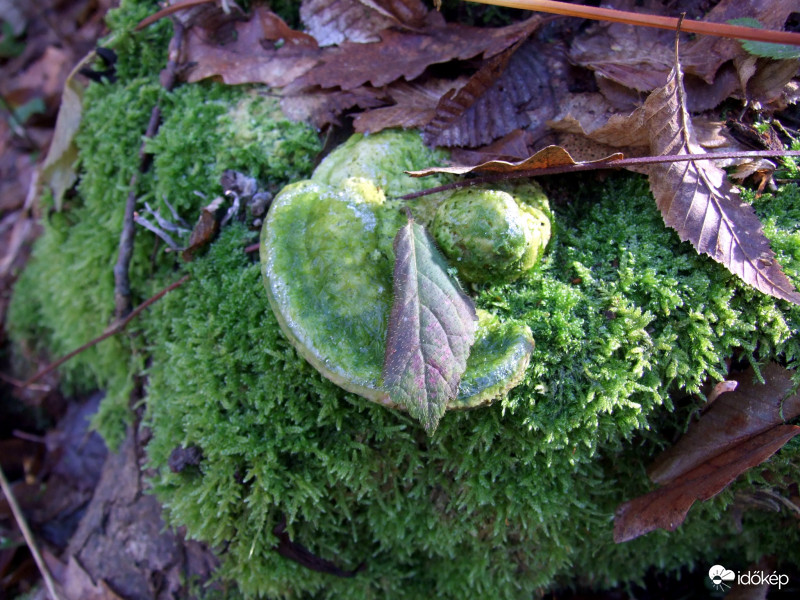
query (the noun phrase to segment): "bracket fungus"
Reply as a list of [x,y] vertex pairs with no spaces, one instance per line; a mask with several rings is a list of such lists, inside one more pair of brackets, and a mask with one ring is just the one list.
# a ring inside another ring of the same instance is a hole
[[[407,221],[402,202],[386,198],[386,190],[398,196],[420,185],[401,171],[443,160],[441,154],[425,148],[416,132],[386,132],[367,137],[355,136],[321,162],[311,179],[287,185],[274,199],[260,235],[262,270],[270,304],[283,331],[299,353],[326,377],[344,389],[393,408],[415,409],[392,393],[384,380],[384,363],[393,302],[393,239]],[[456,270],[467,280],[478,281],[461,270],[459,248],[470,248],[469,268],[500,280],[516,278],[535,265],[549,239],[550,227],[546,199],[535,184],[524,184],[526,195],[536,189],[535,204],[529,205],[513,197],[511,187],[503,191],[485,190],[428,196],[413,205],[412,211],[419,222],[443,233],[463,222],[460,234],[442,235],[437,239],[451,260],[447,269],[456,289],[462,289],[452,276]],[[471,407],[492,402],[522,381],[534,344],[530,330],[523,322],[505,320],[479,308],[474,338],[467,350],[466,369],[456,375],[457,393],[445,399],[442,409]],[[479,257],[480,245],[495,249]],[[419,344],[434,343],[422,336]]]

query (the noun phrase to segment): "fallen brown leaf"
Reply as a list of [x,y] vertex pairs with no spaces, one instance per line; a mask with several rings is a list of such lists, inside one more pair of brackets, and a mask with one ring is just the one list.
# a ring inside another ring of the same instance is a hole
[[438,13],[432,11],[427,17],[424,29],[412,33],[387,29],[380,32],[380,42],[361,44],[345,41],[339,47],[325,48],[317,65],[293,83],[292,91],[310,86],[351,90],[368,83],[374,87],[379,88],[401,78],[411,81],[419,76],[430,65],[476,57],[491,58],[528,35],[530,27],[538,22],[538,17],[500,28],[484,28],[453,24],[446,24]]
[[525,160],[517,162],[511,162],[500,160],[493,160],[474,166],[455,165],[447,167],[435,167],[422,170],[406,172],[413,177],[422,177],[437,173],[446,173],[458,175],[484,173],[509,173],[578,165],[595,164],[600,165],[621,159],[623,155],[619,153],[611,155],[601,159],[587,163],[576,162],[564,148],[557,146],[549,146],[544,148]]
[[423,26],[428,10],[420,0],[304,0],[300,9],[300,15],[308,33],[316,39],[320,46],[338,45],[345,41],[360,43],[374,42],[380,39],[376,34],[384,29],[393,26],[408,28],[417,28]]
[[386,89],[386,93],[395,104],[388,106],[383,106],[362,112],[355,116],[353,123],[355,131],[363,133],[375,133],[384,129],[396,127],[408,129],[412,128],[419,129],[427,125],[434,116],[441,97],[448,92],[459,88],[466,82],[462,77],[456,80],[444,79],[429,79],[423,82],[418,81],[408,82],[402,80],[393,83]]
[[385,104],[384,92],[368,86],[363,86],[352,90],[324,89],[318,87],[310,88],[296,93],[283,95],[281,99],[281,106],[285,115],[291,120],[309,122],[319,129],[329,124],[339,125],[342,113],[355,107],[369,109]]
[[746,470],[760,464],[800,432],[800,427],[782,424],[800,414],[800,394],[787,395],[792,389],[792,372],[772,362],[761,370],[766,384],[755,383],[753,370],[748,370],[734,378],[739,382],[736,390],[721,395],[679,441],[656,460],[650,470],[650,479],[663,486],[653,491],[619,506],[615,519],[614,538],[617,543],[629,540],[659,528],[673,530],[682,523],[694,501],[712,498]]
[[77,80],[76,76],[81,68],[91,63],[96,58],[93,50],[85,56],[68,75],[64,87],[53,138],[42,168],[42,178],[50,185],[56,210],[60,210],[63,197],[75,182],[77,178],[75,170],[78,158],[78,154],[74,139],[79,129],[82,118],[82,105],[84,85]]
[[[653,166],[649,169],[651,189],[666,224],[677,231],[682,241],[690,241],[698,252],[707,254],[750,285],[767,294],[800,304],[800,296],[777,262],[753,208],[741,200],[739,192],[728,181],[725,171],[709,161],[688,161]],[[653,91],[643,106],[627,117],[630,131],[645,135],[650,142],[650,150],[653,155],[701,154],[704,150],[696,143],[690,118],[685,103],[681,69],[677,60],[666,85]]]
[[[303,32],[294,32],[278,17],[264,6],[260,5],[254,7],[250,20],[234,23],[235,40],[222,46],[210,41],[202,28],[194,27],[187,30],[184,46],[184,63],[193,65],[186,75],[187,81],[193,82],[212,77],[220,77],[225,84],[263,83],[271,86],[282,87],[298,78],[317,63],[320,52],[315,40]],[[284,39],[283,46],[275,43]]]
[[545,45],[537,40],[529,39],[520,42],[490,60],[461,88],[456,92],[443,96],[437,108],[436,115],[424,131],[426,141],[432,145],[451,147],[476,147],[488,144],[517,129],[528,128],[536,139],[544,131],[546,122],[555,115],[561,97],[567,93],[565,77],[566,63],[562,52],[557,48]]
[[123,600],[102,580],[95,582],[74,556],[70,556],[66,565],[60,561],[46,550],[43,554],[46,564],[59,588],[59,592],[64,600]]

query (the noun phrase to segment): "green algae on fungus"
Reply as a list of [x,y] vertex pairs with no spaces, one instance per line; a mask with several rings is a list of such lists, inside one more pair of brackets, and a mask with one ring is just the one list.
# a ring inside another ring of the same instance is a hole
[[538,262],[550,239],[551,227],[547,197],[538,185],[531,183],[512,188],[508,191],[483,187],[470,188],[454,192],[437,208],[431,231],[443,252],[453,262],[463,280],[479,283],[498,283],[516,279],[533,268]]
[[[339,188],[313,180],[299,182],[286,187],[273,201],[262,231],[261,250],[264,277],[270,303],[285,334],[301,355],[330,380],[347,390],[388,406],[399,408],[384,390],[381,377],[392,297],[393,241],[395,234],[405,221],[398,202],[386,200],[382,191],[366,178],[342,179]],[[526,325],[505,325],[485,311],[479,314],[478,333],[458,395],[448,407],[466,408],[491,401],[518,383],[528,364],[533,342]]]

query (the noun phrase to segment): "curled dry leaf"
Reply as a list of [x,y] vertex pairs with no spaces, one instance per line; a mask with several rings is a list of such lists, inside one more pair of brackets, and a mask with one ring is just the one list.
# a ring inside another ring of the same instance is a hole
[[564,148],[557,146],[548,146],[523,161],[513,162],[498,160],[493,160],[474,166],[466,166],[456,165],[448,167],[435,167],[417,171],[406,172],[413,177],[422,177],[437,173],[446,173],[458,175],[484,173],[509,173],[545,169],[559,167],[595,164],[599,166],[623,158],[623,154],[617,153],[595,161],[577,163]]
[[415,28],[423,26],[428,10],[420,0],[304,0],[300,9],[300,17],[307,30],[318,42],[320,46],[328,46],[340,44],[345,41],[360,43],[379,41],[377,33],[391,26],[397,26],[407,28]]
[[383,373],[384,385],[392,401],[405,406],[413,416],[419,420],[430,434],[434,431],[450,400],[455,398],[475,336],[477,317],[473,302],[448,273],[447,264],[422,226],[410,219],[395,236],[394,245],[393,303],[388,328]]
[[659,528],[673,530],[682,523],[691,505],[697,500],[706,500],[715,496],[743,472],[763,462],[800,432],[800,427],[783,424],[788,420],[800,415],[800,393],[787,396],[793,388],[791,372],[773,362],[762,370],[766,384],[754,383],[754,374],[751,369],[738,375],[736,390],[722,394],[679,441],[656,460],[650,470],[650,480],[663,485],[654,491],[620,505],[615,518],[614,536],[617,543],[629,540]]

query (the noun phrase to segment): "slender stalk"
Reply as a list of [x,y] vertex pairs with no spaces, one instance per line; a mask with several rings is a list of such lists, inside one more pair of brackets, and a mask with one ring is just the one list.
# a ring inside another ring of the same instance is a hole
[[28,547],[44,580],[47,590],[50,595],[52,600],[60,600],[60,597],[56,591],[54,582],[50,573],[40,552],[22,511],[11,489],[11,487],[1,467],[0,468],[0,487],[11,509],[13,515],[22,533]]
[[147,300],[138,306],[122,319],[117,321],[102,334],[47,366],[19,386],[25,388],[29,386],[54,370],[72,358],[99,343],[121,331],[145,309],[171,291],[185,283],[190,277],[190,275],[186,275],[179,280],[163,289]]
[[[673,30],[677,29],[678,18],[637,13],[612,9],[582,6],[551,0],[467,0],[473,2],[583,18]],[[681,26],[682,31],[713,36],[781,44],[800,45],[800,33],[759,29],[705,21],[684,20]]]
[[489,173],[443,185],[400,196],[400,200],[410,200],[439,192],[462,188],[485,183],[557,174],[603,169],[612,169],[669,162],[676,162],[710,160],[752,158],[764,158],[780,156],[800,156],[800,151],[738,151],[736,152],[720,152],[697,154],[689,154],[626,158],[601,162],[595,161],[585,164],[578,163],[544,168]]

